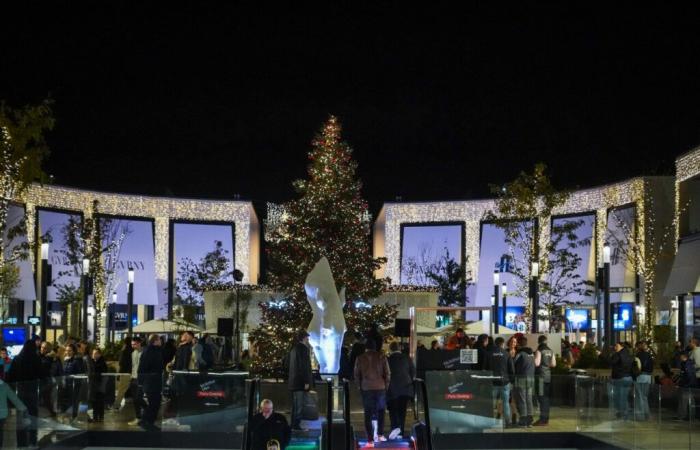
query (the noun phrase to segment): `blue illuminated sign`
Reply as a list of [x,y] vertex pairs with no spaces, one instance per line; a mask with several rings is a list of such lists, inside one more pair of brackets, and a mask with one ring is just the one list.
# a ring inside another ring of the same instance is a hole
[[613,309],[612,313],[613,329],[617,331],[631,330],[633,326],[634,312],[634,304],[630,303],[619,303],[611,305]]
[[585,331],[589,329],[590,323],[590,311],[586,309],[567,309],[566,312],[566,318],[568,322],[570,329],[575,331],[576,330]]

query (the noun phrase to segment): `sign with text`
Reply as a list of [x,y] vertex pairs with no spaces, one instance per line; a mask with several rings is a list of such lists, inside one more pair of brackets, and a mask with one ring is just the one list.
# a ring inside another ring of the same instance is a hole
[[475,349],[460,349],[460,364],[478,364],[478,351]]

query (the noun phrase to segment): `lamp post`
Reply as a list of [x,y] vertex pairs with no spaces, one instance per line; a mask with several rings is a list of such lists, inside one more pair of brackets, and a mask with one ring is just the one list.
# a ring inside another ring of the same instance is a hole
[[133,287],[134,279],[134,269],[129,267],[128,272],[127,299],[127,318],[128,336],[131,337],[133,332],[133,322],[132,318],[133,312],[133,303],[134,285]]
[[[491,307],[490,316],[494,316],[494,311],[496,303],[497,301],[495,296],[493,295],[490,296],[491,302]],[[493,327],[492,332],[494,334],[496,333],[495,326],[496,321],[491,317],[490,318],[491,325],[490,328]]]
[[493,276],[494,288],[494,292],[492,306],[493,311],[492,312],[493,316],[494,330],[494,334],[499,334],[499,323],[498,319],[499,309],[498,307],[499,291],[500,274],[496,269]]
[[677,298],[678,309],[677,316],[677,322],[678,338],[682,343],[686,343],[686,306],[685,295],[678,295]]
[[88,326],[88,311],[90,288],[89,269],[90,271],[90,261],[88,258],[84,258],[82,263],[83,265],[82,280],[83,288],[82,311],[82,333],[83,339],[88,340],[88,335],[89,331]]
[[[505,327],[506,322],[507,300],[507,283],[503,282],[501,286],[502,292],[502,312],[504,325]],[[500,321],[500,316],[499,319]]]
[[241,344],[240,337],[240,303],[239,296],[240,283],[243,279],[244,273],[237,269],[233,271],[233,278],[235,291],[236,295],[235,320],[235,351],[234,360],[236,364],[240,364],[240,357],[241,353],[240,348]]
[[609,245],[606,243],[603,249],[603,260],[602,285],[603,290],[604,324],[605,331],[604,335],[605,341],[605,345],[609,347],[609,346],[613,345],[613,334],[612,317],[610,306],[610,254],[611,250]]
[[[532,302],[532,333],[539,333],[539,262],[532,262],[530,270],[530,287]],[[550,322],[552,319],[550,316]]]
[[671,301],[671,308],[673,313],[675,313],[676,318],[675,337],[675,341],[679,340],[679,330],[680,320],[678,312],[679,306],[679,301],[676,299],[672,300]]
[[113,341],[111,334],[114,328],[114,323],[113,325],[114,317],[114,310],[117,300],[117,294],[115,290],[112,294],[112,302],[107,304],[107,317],[105,321],[106,325],[106,338],[108,343]]
[[48,261],[49,255],[49,243],[41,243],[41,278],[40,282],[41,286],[40,307],[40,323],[41,333],[44,339],[48,338],[47,328],[48,310],[47,292],[51,279],[51,266]]

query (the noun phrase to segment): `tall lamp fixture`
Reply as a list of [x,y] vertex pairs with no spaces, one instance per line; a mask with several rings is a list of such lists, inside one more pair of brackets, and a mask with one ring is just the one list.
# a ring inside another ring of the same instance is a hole
[[497,269],[493,275],[494,289],[493,300],[494,298],[492,311],[494,327],[494,334],[499,334],[499,319],[498,321],[499,309],[498,304],[499,294],[500,274]]
[[[507,300],[507,283],[503,282],[501,286],[502,292],[502,313],[504,325],[504,327],[506,322]],[[499,319],[500,321],[500,316]]]
[[117,293],[115,290],[112,294],[112,302],[107,304],[107,313],[106,326],[107,342],[112,342],[111,333],[114,329],[114,313],[115,307],[117,300]]
[[240,283],[242,282],[244,273],[237,269],[233,271],[233,277],[236,296],[235,321],[235,354],[234,360],[236,364],[240,363],[241,348],[240,329]]
[[128,272],[127,299],[127,316],[128,336],[131,337],[133,332],[133,315],[134,285],[134,269],[129,267]]
[[83,270],[82,275],[83,292],[82,307],[82,335],[84,340],[89,340],[88,318],[88,314],[89,296],[91,292],[90,279],[89,273],[90,269],[90,261],[88,258],[84,258],[82,262],[82,266]]
[[532,302],[532,333],[539,333],[539,262],[532,262],[530,269],[530,291]]
[[47,291],[51,281],[51,266],[49,263],[49,243],[45,242],[41,244],[41,277],[40,284],[41,288],[40,305],[40,329],[44,339],[48,338],[47,328],[48,312]]
[[605,331],[604,335],[605,341],[605,345],[609,347],[613,345],[613,331],[610,300],[610,272],[611,250],[609,244],[605,243],[603,250],[603,264],[602,279],[601,281],[603,290],[604,326]]

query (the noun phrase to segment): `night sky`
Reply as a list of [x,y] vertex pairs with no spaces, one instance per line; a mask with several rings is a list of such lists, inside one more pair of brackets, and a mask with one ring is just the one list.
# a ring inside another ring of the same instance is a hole
[[292,198],[291,180],[304,176],[311,139],[331,112],[340,117],[346,139],[354,149],[365,194],[374,208],[401,195],[404,201],[478,198],[488,195],[488,183],[504,183],[539,160],[548,163],[555,182],[561,187],[592,186],[643,174],[673,174],[673,158],[700,144],[700,36],[696,11],[657,6],[649,9],[574,8],[541,4],[493,7],[486,2],[468,2],[466,10],[427,1],[421,9],[409,9],[406,2],[379,2],[359,8],[347,5],[264,10],[231,6],[226,2],[190,2],[186,8],[165,3],[95,6],[104,2],[55,1],[3,15],[0,31],[0,97],[14,106],[51,96],[55,101],[56,127],[48,138],[53,152],[45,167],[58,184],[103,190],[162,195],[250,199],[260,203]]

